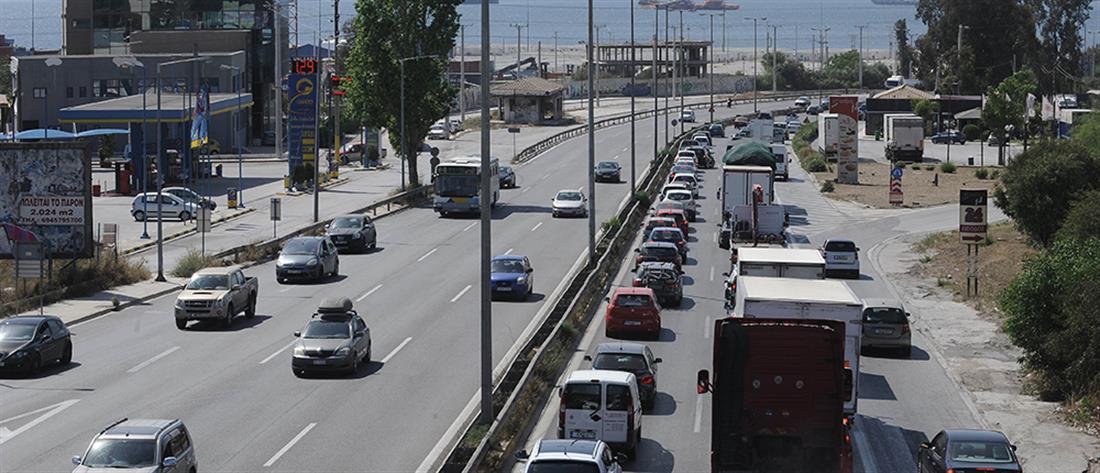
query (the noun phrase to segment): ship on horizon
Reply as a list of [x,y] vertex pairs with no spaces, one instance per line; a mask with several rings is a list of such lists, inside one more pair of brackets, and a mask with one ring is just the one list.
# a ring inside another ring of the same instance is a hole
[[674,0],[670,1],[654,0],[639,0],[639,6],[646,8],[665,8],[669,10],[701,11],[726,10],[738,10],[740,5],[734,4],[728,4],[723,0],[706,0],[700,4],[692,0]]
[[918,5],[918,0],[871,0],[872,3],[878,5],[910,5],[914,6]]

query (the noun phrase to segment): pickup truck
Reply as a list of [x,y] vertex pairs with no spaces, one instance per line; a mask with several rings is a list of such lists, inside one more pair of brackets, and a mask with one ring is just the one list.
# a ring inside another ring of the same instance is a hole
[[245,277],[240,267],[229,267],[205,268],[193,274],[190,280],[179,295],[175,305],[175,317],[177,329],[184,330],[189,320],[215,320],[220,322],[223,327],[230,327],[235,317],[242,312],[248,319],[256,315],[256,304],[258,293],[258,280],[254,277]]

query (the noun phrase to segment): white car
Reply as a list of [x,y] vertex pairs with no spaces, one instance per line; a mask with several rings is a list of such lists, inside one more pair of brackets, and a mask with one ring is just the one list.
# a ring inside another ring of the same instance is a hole
[[166,187],[162,189],[162,193],[168,193],[180,198],[187,202],[193,203],[197,206],[202,205],[199,203],[204,203],[211,210],[216,210],[216,204],[212,199],[201,196],[197,193],[190,189],[185,187]]
[[622,454],[613,454],[610,448],[605,442],[598,440],[542,439],[536,443],[533,455],[525,451],[517,452],[515,456],[518,460],[528,462],[523,473],[566,472],[607,473],[622,473],[621,463],[628,459]]
[[446,128],[443,124],[436,124],[431,127],[427,136],[429,140],[433,140],[437,139],[446,140],[449,138],[449,134]]
[[694,196],[699,196],[699,183],[694,173],[681,173],[683,172],[674,174],[670,183],[682,183],[686,185],[688,189],[692,191]]
[[451,118],[447,120],[452,132],[457,132],[462,130],[462,121],[458,118]]
[[175,219],[182,221],[188,221],[197,215],[197,205],[186,201],[181,198],[169,193],[161,193],[159,207],[156,192],[138,194],[132,202],[131,214],[136,221],[143,221],[147,218],[156,218],[159,214],[162,218]]
[[799,96],[794,102],[795,106],[803,109],[807,108],[811,103],[811,99],[806,96]]
[[831,277],[844,275],[852,279],[859,279],[860,275],[859,249],[853,241],[845,239],[827,239],[820,249],[826,262],[825,272],[827,277]]
[[672,189],[666,191],[662,200],[673,201],[683,204],[687,217],[690,222],[696,221],[697,211],[697,206],[694,198],[694,194],[691,190],[685,189]]
[[560,190],[552,200],[552,204],[551,208],[553,217],[570,216],[587,217],[588,213],[587,206],[587,200],[583,193],[578,190]]
[[687,123],[695,123],[696,119],[695,112],[689,109],[683,109],[680,114],[680,118],[682,122]]
[[709,135],[705,133],[697,133],[692,137],[692,141],[694,141],[700,146],[709,147],[713,144]]

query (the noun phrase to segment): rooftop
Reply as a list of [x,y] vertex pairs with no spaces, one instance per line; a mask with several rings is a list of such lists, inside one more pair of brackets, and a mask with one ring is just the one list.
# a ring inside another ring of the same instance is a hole
[[538,77],[525,77],[518,80],[495,83],[491,85],[491,96],[548,96],[553,95],[562,91],[564,87],[557,83]]
[[874,95],[871,99],[892,100],[934,99],[935,95],[929,92],[918,89],[912,86],[903,84]]

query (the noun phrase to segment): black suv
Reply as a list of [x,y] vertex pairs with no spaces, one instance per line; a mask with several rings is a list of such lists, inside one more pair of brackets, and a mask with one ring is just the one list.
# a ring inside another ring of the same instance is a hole
[[661,262],[642,262],[637,269],[633,282],[634,287],[646,287],[653,290],[661,304],[668,306],[679,306],[683,298],[683,292],[682,271],[678,270],[673,263]]

